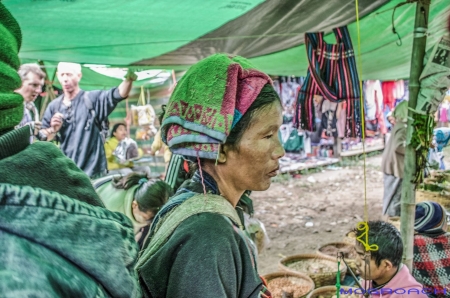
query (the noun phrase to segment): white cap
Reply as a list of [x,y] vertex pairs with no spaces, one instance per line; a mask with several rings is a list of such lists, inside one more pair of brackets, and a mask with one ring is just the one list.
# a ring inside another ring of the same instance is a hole
[[81,73],[81,65],[77,63],[65,62],[59,62],[57,67],[57,71],[59,72],[70,71],[74,73],[79,74]]

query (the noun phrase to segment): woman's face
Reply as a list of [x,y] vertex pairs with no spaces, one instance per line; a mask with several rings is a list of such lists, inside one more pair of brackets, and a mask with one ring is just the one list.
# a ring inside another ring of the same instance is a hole
[[278,174],[279,166],[279,160],[285,153],[278,137],[278,131],[282,123],[282,108],[279,102],[274,103],[256,112],[253,116],[252,122],[243,134],[237,149],[225,149],[226,160],[220,170],[223,176],[236,190],[241,191],[249,190],[260,191],[268,189],[271,183],[271,179]]
[[125,126],[121,125],[119,125],[115,132],[113,134],[119,141],[123,140],[126,136],[127,131],[126,130]]

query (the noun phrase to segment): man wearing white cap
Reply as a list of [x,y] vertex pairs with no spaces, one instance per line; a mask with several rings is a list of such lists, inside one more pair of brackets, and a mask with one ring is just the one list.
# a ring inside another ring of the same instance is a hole
[[60,147],[64,154],[73,160],[77,165],[81,169],[92,178],[100,177],[106,173],[107,166],[103,142],[101,135],[101,124],[115,108],[117,104],[128,96],[132,86],[132,82],[138,77],[132,72],[128,71],[124,81],[117,87],[105,91],[99,90],[86,92],[80,89],[79,84],[82,77],[81,66],[75,63],[61,62],[58,65],[57,76],[64,93],[49,104],[44,114],[41,133],[46,136],[48,141],[52,140],[56,138],[60,143]]

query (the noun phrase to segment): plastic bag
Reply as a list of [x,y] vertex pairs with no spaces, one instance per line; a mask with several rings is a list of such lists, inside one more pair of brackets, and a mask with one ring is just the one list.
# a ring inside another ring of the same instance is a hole
[[137,143],[133,140],[129,138],[126,138],[121,141],[120,141],[118,145],[115,149],[112,154],[116,157],[119,162],[119,163],[123,163],[129,160],[131,160],[138,157],[139,153],[138,152],[138,148]]
[[153,127],[156,119],[156,114],[153,108],[150,104],[146,104],[145,101],[145,96],[143,87],[141,87],[141,93],[138,101],[138,105],[131,105],[132,120],[133,124],[133,125],[142,126],[148,125]]
[[244,219],[245,231],[247,235],[252,241],[255,245],[258,252],[259,253],[261,253],[268,244],[270,240],[267,234],[264,224],[256,218],[252,217],[246,213],[244,213]]

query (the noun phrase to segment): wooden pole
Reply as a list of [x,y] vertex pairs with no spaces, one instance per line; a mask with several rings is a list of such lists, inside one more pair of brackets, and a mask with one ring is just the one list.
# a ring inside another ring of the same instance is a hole
[[[404,174],[402,185],[401,206],[401,231],[403,243],[403,262],[409,269],[412,273],[413,250],[414,232],[415,202],[415,189],[416,185],[412,183],[416,170],[416,151],[410,144],[413,129],[412,122],[413,113],[410,109],[408,112],[407,143],[405,155]],[[424,59],[426,47],[426,36],[423,29],[427,29],[430,3],[432,1],[426,0],[419,0],[417,4],[415,17],[414,34],[411,63],[409,86],[409,100],[408,107],[414,110],[416,107],[420,87],[419,78],[424,66]]]
[[42,119],[46,109],[49,102],[50,101],[54,100],[56,97],[54,93],[53,84],[55,78],[56,72],[56,68],[54,72],[51,80],[49,76],[43,61],[39,59],[38,63],[45,74],[45,91],[46,95],[43,100],[43,103],[41,100],[41,104],[39,108],[41,112],[40,113],[40,119]]

